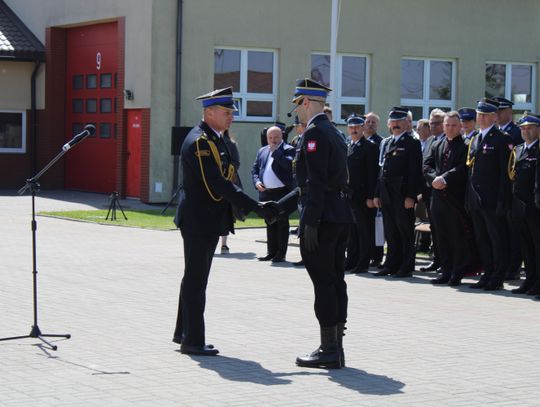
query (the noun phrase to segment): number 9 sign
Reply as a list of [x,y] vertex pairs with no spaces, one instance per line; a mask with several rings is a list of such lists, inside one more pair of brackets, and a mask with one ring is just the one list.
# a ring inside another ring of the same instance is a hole
[[102,56],[101,52],[97,52],[96,57],[96,66],[97,70],[100,70],[101,68]]

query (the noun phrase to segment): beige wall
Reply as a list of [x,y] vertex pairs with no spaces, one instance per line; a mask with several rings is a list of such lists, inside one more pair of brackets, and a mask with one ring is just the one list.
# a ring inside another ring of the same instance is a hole
[[35,66],[33,62],[10,62],[0,61],[0,82],[1,86],[0,97],[0,109],[17,110],[29,110],[31,107],[31,76]]

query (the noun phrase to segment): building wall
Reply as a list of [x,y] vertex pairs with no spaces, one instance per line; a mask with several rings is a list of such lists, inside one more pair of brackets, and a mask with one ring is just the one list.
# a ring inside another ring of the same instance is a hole
[[[425,0],[404,1],[400,0],[341,0],[338,53],[367,54],[370,58],[370,67],[368,108],[379,113],[383,120],[381,129],[384,134],[384,120],[389,109],[400,102],[400,61],[402,57],[435,58],[449,58],[456,61],[456,107],[473,105],[484,93],[484,65],[486,61],[539,63],[540,53],[535,40],[540,34],[537,18],[540,13],[540,3],[536,0],[521,0],[518,4],[499,0],[457,1]],[[278,56],[277,83],[277,119],[289,123],[287,116],[295,80],[310,75],[310,59],[313,52],[330,52],[330,34],[331,0],[184,0],[182,67],[181,126],[193,126],[201,119],[201,107],[194,97],[213,89],[214,58],[213,50],[217,47],[259,48],[276,50]],[[176,14],[177,0],[5,0],[44,44],[46,27],[94,23],[125,17],[125,88],[133,91],[134,100],[125,102],[125,109],[140,108],[148,112],[150,135],[146,148],[149,152],[148,199],[152,202],[166,202],[174,190],[173,179],[173,159],[170,153],[170,127],[174,125],[176,28]],[[237,138],[241,155],[240,175],[248,192],[256,196],[250,181],[250,168],[260,144],[259,131],[271,123],[251,122],[236,122],[231,131]],[[21,87],[14,93],[18,99],[9,99],[10,103],[18,103],[29,109],[29,80],[17,80]],[[45,69],[38,76],[38,108],[43,109],[45,102],[44,87]],[[28,65],[12,75],[22,78],[30,75],[32,67]],[[0,95],[0,106],[8,101],[5,96]],[[162,192],[157,192],[157,184],[161,184]],[[540,91],[536,80],[536,93]]]

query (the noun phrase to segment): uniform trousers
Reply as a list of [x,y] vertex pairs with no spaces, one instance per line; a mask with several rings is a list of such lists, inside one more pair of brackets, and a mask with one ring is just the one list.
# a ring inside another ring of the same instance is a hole
[[[266,228],[267,236],[267,254],[273,257],[285,257],[288,248],[289,228],[289,218],[287,214],[279,216],[276,222],[270,225],[267,224]],[[259,194],[260,201],[277,201],[289,193],[290,191],[286,186],[281,188],[267,189]]]
[[195,236],[182,233],[184,250],[185,266],[184,275],[181,284],[176,327],[174,335],[175,338],[182,338],[182,343],[193,346],[200,346],[205,344],[205,335],[204,314],[206,299],[206,289],[210,270],[214,253],[220,236]]
[[520,233],[522,253],[525,265],[526,280],[532,284],[536,284],[540,285],[540,210],[535,207],[533,203],[529,203],[526,208],[524,217],[522,217],[516,222],[519,228]]
[[349,226],[345,223],[332,223],[322,221],[318,229],[318,248],[313,251],[306,251],[304,239],[300,238],[300,248],[303,261],[314,287],[315,300],[314,304],[315,314],[321,327],[329,327],[334,326],[339,322],[346,323],[348,299],[346,283],[344,277],[345,255]]
[[387,253],[385,261],[385,268],[395,272],[401,271],[414,273],[415,261],[415,250],[414,227],[415,218],[414,209],[405,209],[404,204],[405,199],[401,193],[393,188],[388,188],[386,196],[382,197],[382,207],[384,230],[385,238],[387,242]]
[[498,216],[493,209],[475,209],[470,212],[474,228],[478,250],[480,254],[481,262],[485,271],[480,280],[487,281],[492,280],[496,282],[502,283],[505,277],[508,267],[509,261],[508,248],[509,243],[508,239],[509,231],[507,220],[505,216]]
[[478,261],[475,254],[476,246],[472,223],[465,210],[463,203],[457,202],[456,198],[444,191],[433,191],[431,198],[431,221],[438,231],[443,231],[437,235],[439,246],[439,257],[442,270],[443,276],[447,277],[454,276],[461,279],[465,274],[473,271],[477,266]]
[[369,232],[369,222],[372,216],[366,206],[354,204],[352,207],[354,218],[354,224],[350,226],[347,248],[347,252],[346,269],[351,269],[356,267],[360,269],[368,269],[369,265],[370,255],[373,251],[374,239],[370,239],[371,236]]

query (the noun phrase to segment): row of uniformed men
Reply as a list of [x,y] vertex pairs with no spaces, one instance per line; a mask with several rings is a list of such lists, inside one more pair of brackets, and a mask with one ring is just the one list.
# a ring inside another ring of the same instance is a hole
[[525,265],[526,279],[513,293],[540,294],[540,242],[540,212],[535,204],[540,205],[537,174],[538,142],[540,120],[537,115],[526,114],[517,126],[511,121],[512,103],[502,97],[497,100],[483,98],[475,109],[463,108],[459,112],[439,113],[440,134],[434,133],[425,144],[413,136],[410,110],[398,106],[390,112],[388,124],[391,135],[381,143],[380,151],[362,135],[366,125],[364,117],[352,116],[347,120],[350,139],[348,160],[352,205],[356,220],[349,246],[364,254],[353,258],[357,263],[347,265],[356,273],[367,272],[367,253],[372,252],[373,238],[368,234],[372,224],[369,212],[372,207],[382,208],[388,250],[383,269],[375,274],[381,276],[408,277],[413,274],[415,257],[414,234],[414,207],[417,196],[429,187],[428,201],[432,232],[441,276],[433,280],[434,284],[460,285],[463,277],[480,269],[484,271],[479,281],[471,287],[493,290],[502,289],[505,278],[512,269],[512,248],[521,248]]

